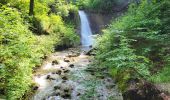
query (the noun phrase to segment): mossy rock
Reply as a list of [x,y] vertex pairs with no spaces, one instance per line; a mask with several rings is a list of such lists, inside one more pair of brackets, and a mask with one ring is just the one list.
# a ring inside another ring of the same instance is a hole
[[129,85],[129,80],[133,78],[135,75],[134,74],[135,72],[131,69],[125,69],[127,70],[118,71],[116,72],[115,77],[116,81],[118,85],[118,88],[123,92],[124,90],[125,92],[128,87]]

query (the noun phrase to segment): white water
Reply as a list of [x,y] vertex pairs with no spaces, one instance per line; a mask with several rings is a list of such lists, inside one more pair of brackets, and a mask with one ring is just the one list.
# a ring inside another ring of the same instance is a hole
[[90,26],[90,24],[88,20],[87,16],[85,12],[80,10],[79,13],[80,18],[81,22],[81,42],[83,47],[90,46],[91,46],[93,42],[92,43],[92,38],[91,35],[92,37],[92,32]]

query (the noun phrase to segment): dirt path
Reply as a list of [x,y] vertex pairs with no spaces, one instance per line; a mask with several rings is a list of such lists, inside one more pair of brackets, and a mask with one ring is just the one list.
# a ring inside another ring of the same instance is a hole
[[105,76],[101,78],[96,78],[95,74],[94,73],[86,72],[89,67],[89,65],[92,61],[93,57],[82,54],[80,50],[71,48],[73,49],[66,50],[61,52],[57,52],[48,57],[41,68],[37,70],[37,71],[34,77],[34,81],[38,84],[38,89],[36,93],[32,98],[31,100],[122,100],[122,95],[118,91],[114,82],[110,77]]

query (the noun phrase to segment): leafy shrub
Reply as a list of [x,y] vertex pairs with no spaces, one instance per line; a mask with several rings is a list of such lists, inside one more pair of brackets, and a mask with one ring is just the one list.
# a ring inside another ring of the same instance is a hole
[[112,12],[114,8],[115,7],[119,8],[122,4],[124,2],[126,2],[126,0],[78,0],[76,3],[77,6],[81,9],[86,9],[98,12],[107,13]]
[[[117,79],[120,86],[120,88],[125,88],[124,84],[130,79],[128,78],[135,78],[133,77],[148,79],[151,77],[151,81],[153,79],[159,79],[163,82],[164,81],[169,81],[169,78],[166,78],[162,76],[167,75],[168,75],[169,67],[168,69],[169,60],[166,59],[169,58],[169,52],[170,48],[167,46],[170,45],[169,39],[170,39],[169,35],[169,31],[167,21],[169,21],[169,19],[167,15],[168,14],[168,10],[167,6],[170,2],[165,0],[159,1],[153,1],[148,3],[147,0],[143,0],[139,5],[133,4],[130,5],[128,10],[125,14],[114,21],[112,23],[106,30],[103,30],[104,33],[102,37],[99,38],[97,48],[97,55],[96,57],[97,61],[97,65],[99,65],[104,66],[109,68],[111,74]],[[152,73],[155,68],[158,73]],[[125,74],[121,75],[122,72],[125,72]],[[166,79],[160,79],[162,77],[165,78]],[[130,77],[125,77],[127,75]],[[153,74],[153,77],[150,76]],[[157,71],[160,70],[162,71]]]
[[5,73],[1,73],[3,77],[1,77],[4,81],[4,83],[1,83],[6,85],[2,88],[7,92],[5,92],[7,95],[7,99],[12,100],[14,100],[18,98],[21,98],[25,92],[25,91],[29,89],[30,81],[31,80],[32,68],[35,64],[33,60],[35,58],[34,54],[35,52],[33,51],[34,43],[36,40],[32,33],[28,30],[27,26],[23,25],[22,20],[17,10],[5,7],[1,7],[0,11],[1,13],[0,17],[0,21],[3,22],[2,25],[3,26],[0,30],[0,34],[1,38],[0,40],[1,44],[0,53],[0,58],[1,66],[2,66],[0,70],[4,72]]

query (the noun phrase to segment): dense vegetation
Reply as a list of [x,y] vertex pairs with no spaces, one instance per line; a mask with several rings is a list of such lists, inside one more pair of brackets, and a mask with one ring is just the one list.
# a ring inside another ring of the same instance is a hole
[[170,26],[169,24],[170,20],[169,15],[170,17],[169,11],[170,1],[164,0],[159,1],[155,0],[148,2],[148,0],[142,0],[140,4],[132,3],[129,7],[128,11],[122,16],[118,18],[114,21],[112,23],[107,29],[103,30],[104,34],[98,39],[97,48],[96,52],[97,66],[100,65],[100,67],[105,67],[109,68],[109,72],[116,80],[119,86],[122,91],[126,90],[127,84],[130,80],[142,79],[147,80],[153,82],[169,82],[170,80],[170,33]]
[[125,0],[77,0],[76,5],[77,3],[77,5],[80,9],[84,9],[88,10],[102,13],[107,13],[115,11],[113,9],[117,7],[117,8],[121,6],[122,6],[123,1],[124,2],[128,2]]
[[77,24],[70,20],[73,19],[77,16],[78,9],[74,6],[68,3],[64,0],[35,0],[34,13],[33,17],[28,15],[29,11],[29,0],[16,0],[15,2],[11,0],[1,0],[0,3],[0,94],[5,95],[7,100],[15,100],[20,99],[26,94],[30,91],[32,83],[32,76],[33,68],[40,65],[44,57],[54,51],[54,47],[58,48],[65,47],[75,46],[75,45],[79,44],[79,38],[75,32],[75,24]]

